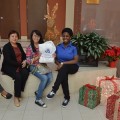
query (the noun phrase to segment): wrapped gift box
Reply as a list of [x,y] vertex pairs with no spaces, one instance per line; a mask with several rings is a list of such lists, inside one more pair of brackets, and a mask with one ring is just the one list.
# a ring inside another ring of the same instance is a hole
[[99,92],[101,91],[100,87],[97,87],[93,85],[87,84],[85,85],[84,86],[80,88],[79,93],[79,104],[83,105],[92,109],[96,107],[100,102],[101,93]]
[[113,95],[109,97],[108,97],[107,101],[106,114],[106,118],[108,118],[110,120],[120,120],[120,92],[118,93]]
[[120,79],[113,76],[106,76],[104,77],[98,77],[96,82],[96,86],[101,87],[102,88],[101,95],[101,103],[102,105],[106,105],[107,101],[107,98],[112,95],[116,93],[120,90]]

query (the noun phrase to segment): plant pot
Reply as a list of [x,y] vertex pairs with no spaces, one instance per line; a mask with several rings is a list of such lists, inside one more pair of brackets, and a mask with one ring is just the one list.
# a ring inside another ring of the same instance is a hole
[[116,62],[118,61],[112,61],[110,62],[109,63],[109,67],[114,68],[116,67]]
[[98,67],[98,59],[94,59],[93,57],[87,57],[87,55],[79,55],[79,66],[82,67]]

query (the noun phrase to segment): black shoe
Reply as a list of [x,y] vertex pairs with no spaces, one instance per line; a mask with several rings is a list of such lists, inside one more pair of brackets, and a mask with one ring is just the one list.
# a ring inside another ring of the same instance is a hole
[[65,99],[62,104],[63,107],[66,107],[68,104],[70,100]]
[[52,91],[45,97],[48,99],[50,99],[54,97],[55,95],[56,94]]
[[47,106],[41,99],[39,100],[35,100],[35,104],[36,104],[44,108],[48,107]]
[[1,96],[2,96],[7,99],[8,99],[12,98],[12,94],[8,93],[6,94],[8,95],[1,94]]
[[36,90],[34,93],[37,97],[37,93],[38,94]]

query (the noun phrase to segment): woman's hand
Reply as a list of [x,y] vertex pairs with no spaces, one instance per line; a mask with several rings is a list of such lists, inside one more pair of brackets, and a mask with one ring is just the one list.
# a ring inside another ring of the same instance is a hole
[[41,53],[38,53],[40,54],[36,54],[38,55],[34,57],[35,60],[39,60],[41,55]]
[[32,63],[40,59],[41,54],[39,52],[39,54],[32,58],[31,64],[34,64]]
[[51,57],[55,58],[56,57],[56,53],[55,53],[51,55],[53,56]]
[[23,69],[26,65],[26,61],[25,59],[22,63],[22,67]]
[[37,60],[39,60],[40,56],[38,56],[34,57],[35,62]]
[[57,66],[57,70],[58,70],[64,65],[60,63],[59,63]]

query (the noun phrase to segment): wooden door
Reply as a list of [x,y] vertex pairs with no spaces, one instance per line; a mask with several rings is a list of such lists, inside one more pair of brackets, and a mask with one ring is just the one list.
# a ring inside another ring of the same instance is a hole
[[10,30],[14,30],[13,29],[18,31],[20,34],[20,16],[19,3],[20,5],[19,0],[0,0],[0,35],[2,39],[4,39],[8,38],[8,34]]
[[36,29],[40,30],[43,36],[44,37],[46,30],[47,26],[46,28],[46,20],[44,20],[44,15],[46,14],[47,10],[47,0],[27,0],[27,28],[28,34],[27,32],[28,36],[28,39],[32,30]]

